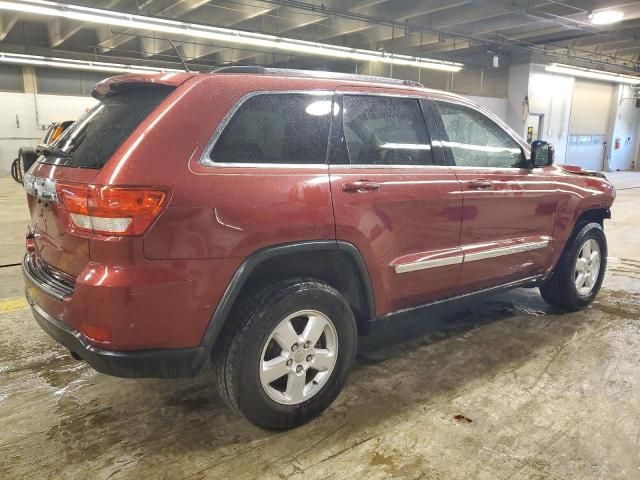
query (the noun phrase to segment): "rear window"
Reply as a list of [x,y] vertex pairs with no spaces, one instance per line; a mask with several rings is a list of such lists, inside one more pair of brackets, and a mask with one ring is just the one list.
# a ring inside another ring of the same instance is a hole
[[156,86],[152,88],[144,88],[132,89],[106,98],[85,114],[66,130],[54,144],[55,147],[67,153],[68,157],[59,157],[52,155],[40,157],[40,162],[67,166],[100,169],[124,142],[138,125],[147,118],[152,111],[172,92],[173,88]]

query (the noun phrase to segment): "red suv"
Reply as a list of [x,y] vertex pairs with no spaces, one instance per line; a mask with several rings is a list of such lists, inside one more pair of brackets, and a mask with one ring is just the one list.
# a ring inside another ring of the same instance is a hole
[[51,145],[41,145],[39,159],[24,178],[32,218],[23,265],[27,297],[37,321],[48,334],[101,372],[124,377],[193,377],[211,356],[222,395],[235,409],[260,427],[282,429],[298,426],[322,412],[338,395],[354,362],[358,338],[375,321],[450,301],[520,286],[539,286],[545,300],[563,310],[574,310],[590,304],[602,284],[608,251],[602,227],[616,192],[602,175],[576,168],[553,165],[553,149],[543,141],[531,147],[492,114],[460,96],[426,89],[416,83],[378,78],[283,70],[233,68],[206,74],[189,73],[116,76],[96,85],[93,95],[101,101]]

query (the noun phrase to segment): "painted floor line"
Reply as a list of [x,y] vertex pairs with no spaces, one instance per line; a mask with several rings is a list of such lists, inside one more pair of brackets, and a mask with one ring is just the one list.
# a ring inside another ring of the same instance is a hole
[[25,297],[17,297],[13,298],[0,300],[0,313],[6,313],[26,308],[28,307]]

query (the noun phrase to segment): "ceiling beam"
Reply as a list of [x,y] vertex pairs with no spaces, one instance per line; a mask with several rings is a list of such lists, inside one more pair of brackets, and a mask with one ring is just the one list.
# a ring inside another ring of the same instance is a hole
[[[429,15],[424,27],[435,32],[443,32],[443,36],[447,36],[445,32],[455,31],[456,27],[462,28],[466,24],[478,21],[485,23],[494,18],[504,15],[502,10],[495,8],[471,5],[467,5],[462,11],[455,9],[452,11],[447,10],[439,11]],[[435,43],[442,39],[442,35],[434,34],[423,34],[421,40],[419,32],[414,32],[409,35],[392,38],[389,35],[383,36],[381,31],[377,36],[382,38],[377,43],[376,47],[400,52],[406,49],[417,47],[430,43]],[[400,34],[404,33],[401,29]]]
[[[151,8],[156,2],[147,5],[147,11],[150,16],[157,16],[169,18],[178,18],[193,10],[194,10],[208,3],[210,0],[178,0],[158,9]],[[125,30],[125,32],[112,35],[100,40],[99,47],[103,52],[107,52],[118,47],[123,44],[131,40],[132,36],[135,32],[129,32]]]
[[[56,17],[47,22],[47,28],[49,39],[50,48],[56,48],[84,28],[90,28],[90,24],[82,22],[72,21],[67,19]],[[103,8],[110,9],[121,4],[123,0],[110,0],[102,5]]]
[[[376,35],[389,35],[392,29],[390,25],[383,25],[379,24],[372,27],[371,23],[382,23],[383,21],[400,23],[413,18],[437,13],[437,12],[469,4],[471,0],[431,0],[426,2],[422,0],[406,0],[401,3],[391,5],[386,2],[373,2],[365,3],[360,6],[350,8],[348,13],[353,13],[372,20],[368,22],[361,19],[339,16],[330,17],[327,23],[329,28],[325,31],[319,30],[311,31],[307,29],[295,29],[295,36],[315,41],[321,41],[334,40],[347,35],[359,34],[368,35],[368,31],[373,32],[371,39]],[[239,61],[255,61],[255,55],[249,55],[239,59]],[[364,48],[369,48],[377,42],[372,40],[365,45],[357,45]],[[397,27],[395,31],[401,31]]]
[[87,24],[77,22],[61,18],[53,18],[47,24],[47,28],[49,39],[50,48],[56,48],[80,30],[87,27]]
[[[314,27],[326,33],[317,36],[324,39],[332,29],[328,26],[323,27],[321,24],[330,20],[331,23],[341,20],[337,18],[331,18],[319,12],[315,15],[306,14],[289,8],[283,9],[279,7],[271,12],[266,12],[259,15],[248,16],[240,22],[232,23],[226,23],[225,26],[232,26],[239,29],[279,35],[289,34],[303,30],[307,31]],[[208,48],[191,49],[201,56],[217,55],[216,61],[222,64],[241,62],[250,63],[260,63],[254,57],[264,58],[260,52],[253,52],[249,49],[236,48],[229,47],[212,46]],[[343,0],[342,4],[355,11],[389,1],[387,0]],[[314,40],[307,35],[296,34],[295,37],[307,40]],[[346,28],[346,24],[332,25],[336,28]],[[199,57],[192,57],[193,61]],[[271,2],[259,2],[268,4]],[[272,56],[271,52],[266,55]],[[340,0],[333,0],[337,3]]]
[[0,12],[0,41],[4,40],[8,34],[14,26],[19,18],[19,14],[15,13]]

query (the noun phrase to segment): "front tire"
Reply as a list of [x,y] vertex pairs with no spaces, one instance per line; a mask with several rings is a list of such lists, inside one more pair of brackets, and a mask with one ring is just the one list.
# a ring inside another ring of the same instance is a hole
[[540,288],[541,295],[545,301],[555,307],[565,311],[576,311],[589,305],[595,298],[603,282],[607,261],[607,241],[602,226],[597,223],[588,223],[578,227],[568,243],[551,277]]
[[214,348],[213,361],[217,376],[219,391],[232,408],[257,426],[268,429],[282,430],[297,427],[313,419],[325,410],[339,394],[354,363],[357,346],[357,332],[355,319],[349,306],[339,292],[326,283],[311,278],[298,278],[277,282],[262,289],[242,302],[241,307],[234,310],[220,339]]

